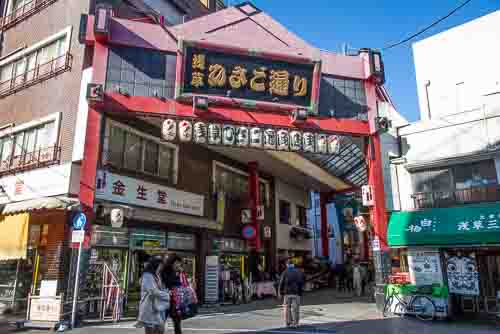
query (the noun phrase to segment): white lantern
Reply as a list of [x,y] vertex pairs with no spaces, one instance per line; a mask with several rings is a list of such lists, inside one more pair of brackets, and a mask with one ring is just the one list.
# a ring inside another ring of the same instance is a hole
[[354,218],[354,221],[355,225],[359,232],[365,232],[367,229],[367,225],[366,221],[363,216],[358,216]]
[[241,126],[236,129],[236,145],[241,147],[248,146],[249,142],[249,131],[247,127],[245,127]]
[[224,125],[223,126],[223,133],[222,140],[224,145],[234,145],[235,141],[236,133],[235,127],[231,125],[226,125],[228,124]]
[[329,135],[327,138],[328,153],[331,154],[338,154],[340,150],[340,138],[336,135]]
[[258,127],[252,127],[250,131],[250,146],[253,147],[259,148],[262,147],[262,129]]
[[289,132],[286,130],[283,129],[278,131],[277,140],[277,146],[278,150],[283,150],[283,151],[291,149],[290,148],[290,141]]
[[164,140],[169,141],[173,141],[176,137],[176,121],[172,119],[167,119],[163,122],[162,129],[162,136]]
[[302,149],[303,145],[302,140],[302,136],[301,132],[297,131],[293,131],[291,132],[290,133],[290,149],[293,151],[299,151]]
[[303,149],[305,152],[309,152],[314,153],[315,143],[315,138],[313,133],[309,132],[305,132],[304,134],[303,132]]
[[327,136],[324,134],[317,134],[316,139],[316,152],[322,154],[327,154]]
[[179,138],[181,141],[188,142],[192,140],[193,129],[191,121],[183,120],[179,122]]
[[205,144],[207,141],[207,125],[203,122],[196,122],[194,125],[194,140],[196,143]]
[[122,227],[124,219],[124,214],[123,209],[119,208],[115,208],[111,210],[110,215],[111,224],[113,228],[118,228]]
[[264,147],[267,149],[276,149],[277,139],[277,135],[275,130],[271,129],[266,129],[264,132]]
[[214,145],[220,144],[222,139],[222,134],[221,125],[219,124],[213,124],[213,123],[208,125],[208,143]]

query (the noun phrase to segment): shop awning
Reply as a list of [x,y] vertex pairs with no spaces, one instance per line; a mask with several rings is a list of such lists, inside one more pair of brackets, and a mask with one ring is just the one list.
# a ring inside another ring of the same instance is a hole
[[7,260],[25,259],[27,254],[28,231],[29,225],[29,218],[30,216],[27,212],[22,214],[5,216],[0,216],[0,261]]
[[388,242],[390,247],[413,246],[439,246],[500,244],[500,203],[489,203],[487,204],[476,205],[448,208],[441,208],[418,211],[406,212],[396,212],[391,215],[388,231]]
[[5,215],[10,215],[23,212],[28,212],[38,210],[63,209],[69,209],[79,204],[78,199],[59,196],[61,197],[44,197],[20,202],[10,203],[6,204],[0,212],[0,214]]

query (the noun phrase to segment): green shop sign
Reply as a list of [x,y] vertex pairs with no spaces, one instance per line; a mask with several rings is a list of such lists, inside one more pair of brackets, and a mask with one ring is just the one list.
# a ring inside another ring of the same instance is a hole
[[391,247],[410,246],[437,246],[470,245],[500,244],[500,203],[490,203],[486,204],[448,208],[442,208],[408,212],[396,212],[391,215],[388,231],[388,242]]

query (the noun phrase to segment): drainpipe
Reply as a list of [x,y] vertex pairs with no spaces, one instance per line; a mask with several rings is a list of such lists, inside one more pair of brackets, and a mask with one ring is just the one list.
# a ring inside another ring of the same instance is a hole
[[430,103],[429,94],[429,90],[430,82],[428,79],[425,83],[425,93],[427,108],[428,118],[430,121],[432,117]]

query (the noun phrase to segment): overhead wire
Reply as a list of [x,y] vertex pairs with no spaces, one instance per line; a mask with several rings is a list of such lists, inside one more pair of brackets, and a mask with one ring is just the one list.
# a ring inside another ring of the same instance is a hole
[[457,12],[462,8],[472,1],[473,0],[466,0],[466,1],[462,3],[462,4],[455,8],[446,15],[440,18],[424,28],[417,32],[400,41],[393,44],[391,44],[383,48],[384,51],[388,50],[403,44],[419,36],[448,18]]

